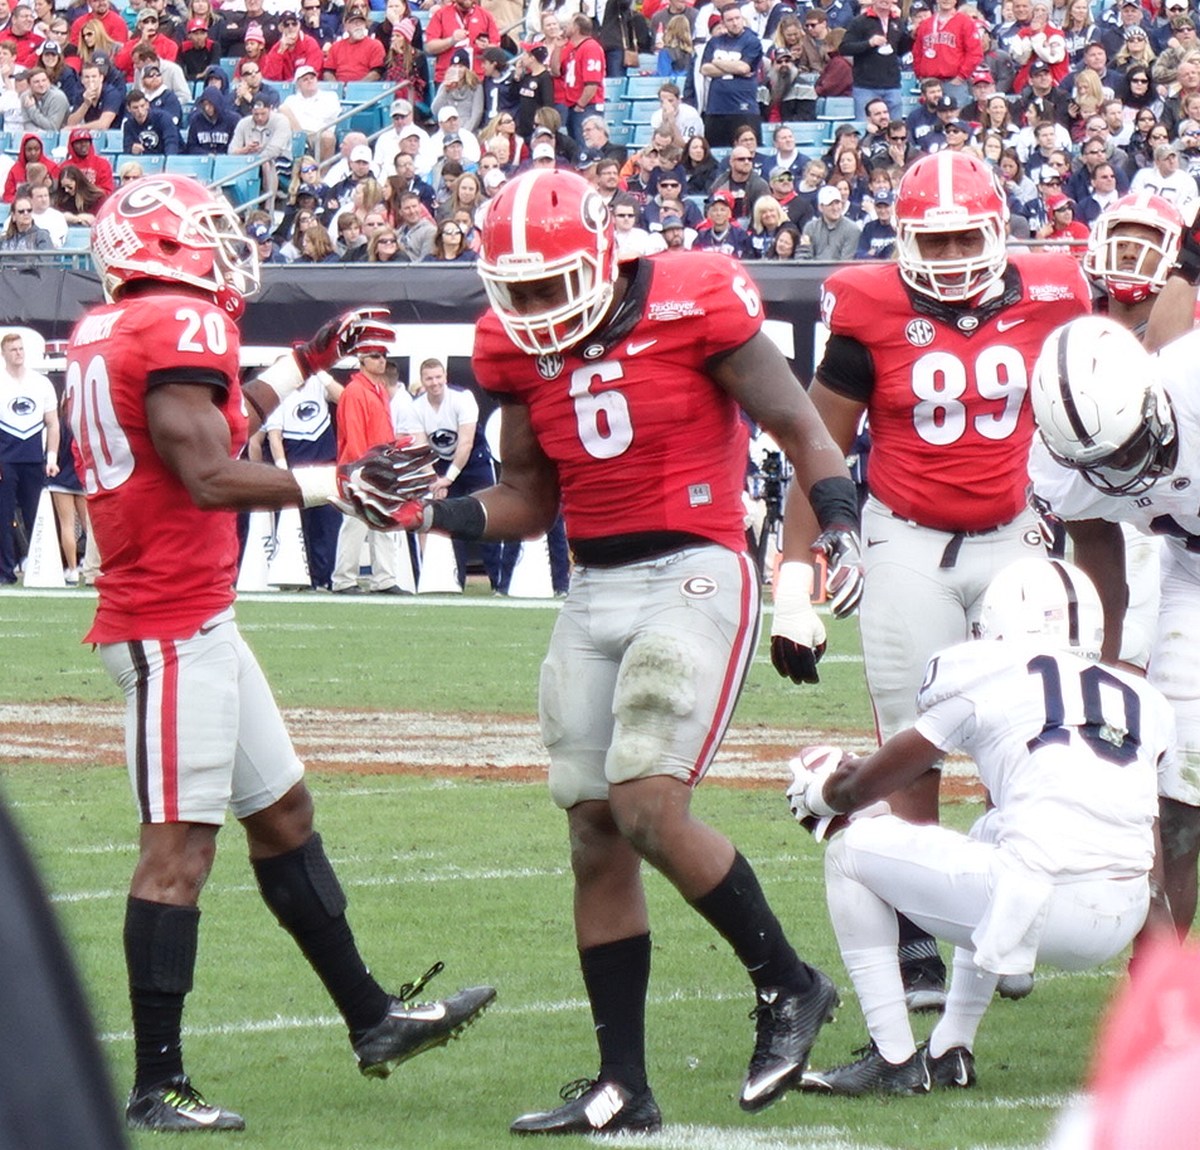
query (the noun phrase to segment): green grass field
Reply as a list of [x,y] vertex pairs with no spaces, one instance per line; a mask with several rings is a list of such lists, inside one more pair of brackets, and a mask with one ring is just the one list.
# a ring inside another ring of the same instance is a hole
[[[313,974],[258,899],[235,825],[228,828],[204,900],[197,982],[186,1015],[188,1068],[208,1096],[245,1114],[250,1129],[232,1140],[255,1149],[383,1150],[496,1147],[516,1113],[553,1104],[560,1084],[595,1071],[594,1045],[571,933],[563,819],[540,784],[340,774],[311,775],[321,832],[350,897],[350,916],[367,959],[386,985],[412,979],[437,958],[447,963],[432,992],[486,980],[499,988],[498,1002],[458,1043],[415,1060],[382,1084],[358,1076],[343,1031]],[[1086,975],[1043,975],[1030,1000],[994,1003],[977,1046],[979,1088],[916,1099],[837,1101],[794,1095],[760,1115],[743,1115],[734,1101],[753,1041],[748,983],[729,951],[656,874],[647,875],[654,927],[654,962],[648,1015],[651,1079],[668,1124],[660,1136],[608,1143],[662,1148],[851,1150],[1037,1147],[1083,1074],[1098,1016],[1119,972],[1116,967]],[[238,614],[284,706],[529,715],[553,609],[467,600],[447,604],[313,599],[242,603]],[[135,857],[133,812],[123,769],[9,761],[3,768],[5,794],[25,829],[78,960],[119,1092],[128,1087],[132,1054],[120,937],[126,883]],[[696,811],[732,837],[755,865],[798,950],[834,975],[846,1001],[813,1054],[816,1066],[844,1060],[865,1039],[863,1024],[835,947],[824,904],[819,847],[796,828],[778,790],[710,785],[697,792]],[[113,689],[79,639],[91,612],[85,597],[31,597],[0,595],[0,637],[8,668],[0,704],[114,701]],[[853,625],[835,624],[819,688],[784,685],[760,656],[737,722],[864,731],[870,726]],[[969,804],[948,808],[946,821],[965,827],[976,812]],[[162,1136],[141,1136],[135,1147],[162,1146]]]

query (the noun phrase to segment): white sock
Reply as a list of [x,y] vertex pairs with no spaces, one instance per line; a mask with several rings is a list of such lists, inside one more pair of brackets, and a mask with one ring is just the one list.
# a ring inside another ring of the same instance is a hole
[[953,962],[953,973],[944,1013],[932,1032],[929,1042],[929,1052],[934,1057],[940,1057],[953,1047],[960,1046],[972,1051],[977,1030],[994,994],[998,977],[982,970],[975,964],[972,951],[956,947]]

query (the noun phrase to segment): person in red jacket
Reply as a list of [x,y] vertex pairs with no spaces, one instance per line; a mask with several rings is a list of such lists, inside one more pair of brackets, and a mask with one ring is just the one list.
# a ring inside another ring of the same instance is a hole
[[[368,448],[395,440],[387,382],[387,353],[384,345],[363,344],[356,350],[361,368],[349,380],[337,406],[337,460],[339,465],[356,460],[364,454],[363,444]],[[345,515],[338,535],[337,554],[332,580],[332,591],[337,594],[361,594],[357,578],[363,541],[368,541],[371,565],[370,589],[372,593],[399,595],[403,593],[396,580],[397,551],[394,535],[368,528],[367,524],[351,515]]]
[[78,47],[80,41],[80,34],[83,27],[89,20],[96,19],[101,23],[108,36],[114,41],[123,42],[129,38],[129,30],[123,18],[111,7],[111,0],[88,0],[88,9],[73,21],[70,28],[69,41]]
[[12,204],[18,186],[26,181],[27,167],[32,164],[41,164],[45,166],[51,179],[58,180],[59,166],[46,155],[42,140],[37,134],[27,133],[22,139],[16,159],[5,180],[3,195],[3,202]]
[[145,44],[152,48],[160,60],[174,61],[178,58],[179,47],[173,39],[161,31],[159,15],[152,7],[145,7],[140,11],[136,24],[136,34],[113,52],[112,64],[123,72],[127,82],[132,83],[134,79],[135,67],[133,52],[136,47]]
[[451,55],[458,47],[470,52],[473,69],[482,80],[482,53],[488,46],[499,46],[500,34],[495,18],[474,0],[453,0],[434,10],[425,33],[425,54],[435,58],[435,83],[440,84],[451,62]]
[[16,64],[22,68],[29,68],[38,64],[38,49],[45,37],[33,31],[35,17],[32,8],[25,4],[20,4],[12,9],[9,25],[0,34],[0,41],[12,42],[16,49]]
[[983,46],[975,20],[958,8],[958,0],[937,0],[936,7],[914,30],[913,70],[919,81],[930,77],[942,80],[943,93],[955,99],[959,107],[965,107],[971,100],[971,78],[982,60]]
[[114,191],[114,180],[111,162],[95,150],[92,133],[88,128],[72,128],[69,138],[66,163],[73,164],[87,174],[93,184],[107,195]]
[[319,76],[323,68],[323,53],[319,43],[313,38],[301,32],[299,18],[294,11],[284,11],[278,18],[279,39],[262,57],[260,66],[264,80],[290,81],[295,79],[296,69],[303,64],[310,65]]

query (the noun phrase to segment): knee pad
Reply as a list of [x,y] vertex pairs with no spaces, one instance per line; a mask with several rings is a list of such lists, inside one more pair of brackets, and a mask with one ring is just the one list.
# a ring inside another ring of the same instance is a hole
[[255,861],[254,868],[262,897],[286,929],[318,926],[343,914],[347,906],[347,900],[339,881],[324,851],[320,835],[314,833],[302,846],[283,855]]
[[188,994],[192,988],[198,941],[199,908],[161,904],[131,897],[127,901],[124,936],[127,966],[131,988],[163,994]]
[[623,658],[614,693],[613,707],[617,725],[611,750],[617,776],[633,776],[648,764],[656,762],[671,745],[679,720],[691,714],[696,706],[695,655],[692,649],[671,635],[653,634],[634,639]]

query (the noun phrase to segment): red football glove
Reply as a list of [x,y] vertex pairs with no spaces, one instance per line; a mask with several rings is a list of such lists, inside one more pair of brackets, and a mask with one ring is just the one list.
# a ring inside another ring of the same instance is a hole
[[432,465],[437,456],[427,445],[413,446],[409,437],[395,443],[373,447],[361,458],[338,468],[339,507],[379,530],[412,530],[412,505],[423,507],[419,500],[428,493],[435,474]]
[[349,312],[323,325],[309,341],[293,345],[293,355],[305,379],[319,371],[329,369],[344,357],[351,354],[362,344],[390,344],[395,337],[394,329],[387,323],[390,313],[385,307],[364,307]]

